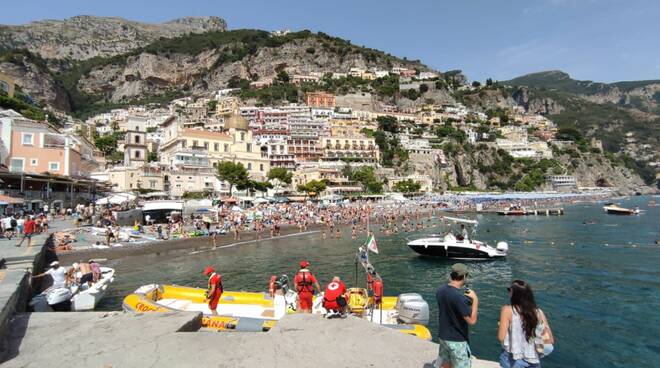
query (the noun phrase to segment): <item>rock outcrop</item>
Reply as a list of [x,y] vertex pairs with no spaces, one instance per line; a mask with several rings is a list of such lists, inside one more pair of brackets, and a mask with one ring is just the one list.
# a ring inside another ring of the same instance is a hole
[[530,95],[530,91],[528,87],[519,87],[512,92],[512,97],[516,104],[523,107],[529,113],[545,115],[553,115],[561,113],[566,108],[553,99],[548,97],[534,97]]
[[0,49],[26,49],[46,59],[60,59],[83,60],[95,57],[107,57],[125,53],[148,44],[162,37],[170,38],[192,33],[202,33],[210,31],[223,31],[227,29],[226,23],[223,19],[216,17],[186,17],[159,24],[148,24],[111,17],[76,16],[63,20],[45,20],[17,26],[0,26]]

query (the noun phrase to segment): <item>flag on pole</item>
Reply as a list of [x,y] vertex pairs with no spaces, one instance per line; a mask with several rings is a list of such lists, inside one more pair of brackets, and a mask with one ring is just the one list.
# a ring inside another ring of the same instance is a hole
[[379,253],[378,250],[376,241],[374,236],[373,234],[369,236],[366,243],[367,249],[377,254]]

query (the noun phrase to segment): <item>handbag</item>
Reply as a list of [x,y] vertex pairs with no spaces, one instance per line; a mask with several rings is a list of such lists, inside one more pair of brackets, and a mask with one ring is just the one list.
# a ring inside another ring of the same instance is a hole
[[535,337],[534,342],[536,350],[540,358],[546,357],[552,353],[554,349],[554,345],[551,343],[552,339],[547,325],[547,321],[543,313],[539,308],[539,321],[536,327],[535,332]]

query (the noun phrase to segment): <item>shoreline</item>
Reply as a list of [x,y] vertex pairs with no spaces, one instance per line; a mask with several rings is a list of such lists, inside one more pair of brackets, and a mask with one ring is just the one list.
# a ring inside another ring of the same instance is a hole
[[[89,245],[85,245],[81,248],[74,247],[73,251],[61,252],[56,255],[62,262],[69,263],[76,262],[82,259],[99,259],[114,260],[130,256],[146,255],[161,252],[179,251],[188,249],[193,254],[201,253],[264,241],[293,236],[314,234],[323,231],[325,225],[320,223],[310,223],[302,233],[297,225],[287,224],[281,226],[281,236],[271,237],[266,230],[262,239],[257,239],[257,234],[254,229],[242,231],[240,240],[234,240],[231,232],[216,236],[216,249],[213,249],[213,241],[211,236],[203,236],[143,242],[138,243],[122,242],[122,246],[106,248],[95,248]],[[430,203],[415,201],[400,204],[402,210],[418,210],[421,216],[426,217],[430,212],[435,211],[435,218],[445,213],[451,215],[461,214],[470,215],[484,214],[491,215],[496,215],[499,208],[504,208],[507,201],[495,200],[499,207],[476,210],[473,203],[463,208],[449,207],[440,207],[432,208]],[[552,203],[540,203],[540,207],[545,208],[568,205],[574,205],[582,203],[597,203],[606,201],[613,198],[612,196],[600,196],[587,198],[573,194],[566,197],[552,198]],[[350,227],[350,224],[340,223],[339,228]],[[380,226],[383,224],[373,221],[371,226]],[[393,204],[380,204],[385,208]],[[547,217],[543,214],[529,216],[538,216]],[[372,219],[377,218],[373,214]]]

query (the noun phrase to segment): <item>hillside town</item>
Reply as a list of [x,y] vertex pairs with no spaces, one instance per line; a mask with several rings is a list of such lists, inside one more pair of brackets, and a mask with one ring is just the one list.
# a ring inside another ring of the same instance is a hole
[[[240,98],[235,88],[220,90],[211,95],[175,99],[165,106],[149,105],[116,109],[90,117],[84,121],[69,119],[59,128],[45,121],[31,120],[12,110],[0,111],[2,127],[2,160],[8,169],[3,175],[9,196],[21,194],[28,210],[39,208],[45,202],[73,202],[76,196],[90,198],[100,191],[136,192],[147,197],[200,198],[235,195],[246,201],[261,195],[327,198],[394,191],[420,193],[449,189],[442,181],[448,166],[446,152],[451,143],[490,147],[517,159],[535,161],[553,158],[553,149],[574,145],[572,140],[556,140],[557,126],[542,115],[528,114],[522,109],[477,111],[455,102],[444,104],[431,103],[403,108],[373,101],[368,93],[337,96],[332,93],[317,90],[304,93],[304,103],[264,105]],[[434,89],[441,77],[438,73],[395,67],[390,70],[366,70],[355,68],[341,72],[300,74],[281,72],[277,78],[285,77],[294,84],[317,85],[322,78],[371,80],[396,76],[401,94]],[[546,188],[553,190],[577,190],[579,184],[574,177],[559,169],[546,178]],[[228,162],[242,166],[250,178],[243,183],[218,175],[220,165]],[[251,82],[249,89],[258,90],[279,82],[273,79]],[[592,149],[602,149],[598,141],[592,140]],[[5,81],[6,93],[13,92],[13,87]],[[60,198],[51,197],[53,192],[60,193]],[[467,84],[464,89],[475,89]]]

